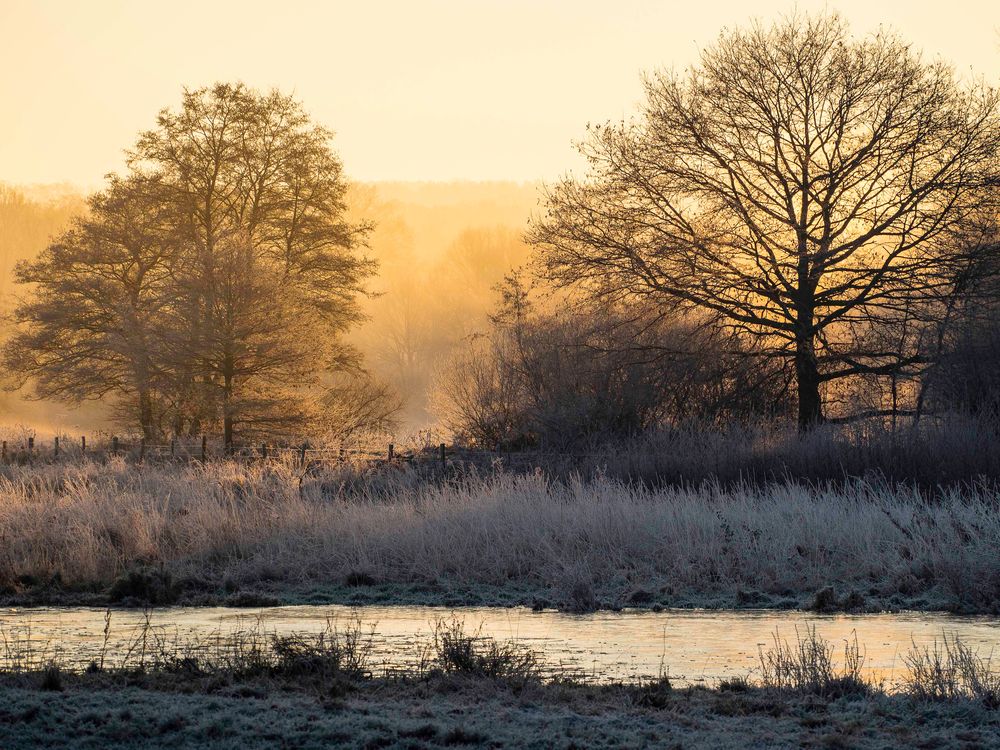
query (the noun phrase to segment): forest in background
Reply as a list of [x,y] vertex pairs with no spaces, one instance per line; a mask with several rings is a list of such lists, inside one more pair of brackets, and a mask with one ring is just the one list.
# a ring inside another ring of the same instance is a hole
[[[469,335],[482,328],[498,296],[494,288],[510,270],[526,262],[528,251],[521,238],[528,218],[538,202],[538,184],[505,182],[368,182],[351,183],[348,195],[348,213],[375,223],[369,241],[371,256],[380,263],[378,275],[369,283],[374,296],[361,302],[368,319],[347,336],[364,355],[366,367],[399,390],[402,400],[400,431],[409,432],[424,429],[434,421],[429,404],[430,389],[440,362]],[[78,216],[87,211],[85,192],[71,185],[14,185],[0,183],[0,309],[9,314],[16,296],[27,291],[17,289],[11,274],[17,261],[33,259]],[[114,426],[107,406],[93,401],[74,408],[63,403],[26,399],[21,392],[0,394],[5,421],[36,429],[42,433],[110,430]]]
[[[892,32],[854,38],[842,17],[825,13],[724,32],[685,74],[656,71],[644,77],[645,102],[631,119],[594,125],[576,146],[590,167],[544,185],[350,184],[328,129],[313,122],[303,103],[277,90],[262,92],[238,82],[184,90],[180,110],[165,109],[125,152],[127,169],[86,199],[87,213],[29,261],[44,231],[12,218],[24,237],[4,258],[25,293],[14,303],[3,353],[4,384],[73,405],[99,398],[112,404],[116,423],[151,440],[221,434],[226,451],[264,441],[341,443],[362,432],[403,435],[438,427],[458,444],[494,450],[596,444],[690,424],[711,430],[796,424],[801,436],[819,425],[867,422],[896,431],[898,422],[972,415],[995,420],[1000,410],[1000,380],[991,364],[1000,350],[1000,92],[981,81],[965,81],[946,63],[928,61]],[[29,201],[9,191],[11,208],[59,226],[72,199]]]

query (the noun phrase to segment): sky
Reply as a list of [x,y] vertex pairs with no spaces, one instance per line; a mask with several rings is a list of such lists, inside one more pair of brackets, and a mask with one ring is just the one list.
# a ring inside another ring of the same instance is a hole
[[21,184],[68,182],[84,187],[97,187],[106,173],[122,168],[123,152],[163,107],[177,107],[182,88],[238,80],[261,89],[276,87],[296,95],[316,121],[332,129],[349,177],[361,180],[532,180],[553,178],[580,165],[572,144],[584,136],[586,123],[621,119],[635,112],[641,98],[641,73],[659,68],[684,68],[717,37],[722,27],[775,18],[795,10],[837,10],[860,35],[888,25],[926,53],[952,62],[961,71],[1000,84],[1000,3],[989,0],[843,0],[839,2],[591,0],[369,0],[336,1],[260,0],[0,0],[0,181]]

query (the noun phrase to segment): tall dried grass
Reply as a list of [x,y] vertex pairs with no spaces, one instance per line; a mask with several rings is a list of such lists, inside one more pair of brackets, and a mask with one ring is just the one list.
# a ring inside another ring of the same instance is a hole
[[689,598],[756,592],[782,597],[811,594],[827,586],[883,600],[895,596],[912,603],[985,611],[995,610],[1000,602],[1000,495],[985,485],[943,488],[932,497],[911,487],[860,481],[815,486],[793,481],[725,487],[717,483],[656,487],[611,479],[553,481],[540,474],[465,476],[429,482],[405,468],[382,469],[369,475],[333,468],[303,473],[291,462],[135,466],[115,459],[105,463],[73,463],[4,468],[0,476],[0,586],[9,592],[57,579],[63,587],[105,588],[128,571],[144,568],[165,588],[160,604],[192,586],[210,590],[342,583],[346,580],[391,583],[430,583],[474,589],[514,587],[543,593],[557,605],[586,607]]

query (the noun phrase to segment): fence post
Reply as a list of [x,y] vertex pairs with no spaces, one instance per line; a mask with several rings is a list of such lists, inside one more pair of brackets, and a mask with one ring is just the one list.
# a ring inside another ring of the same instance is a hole
[[117,436],[112,436],[112,455],[117,455],[119,445],[119,441]]
[[86,436],[81,436],[81,456],[86,454]]
[[142,461],[144,460],[146,449],[146,440],[143,436],[140,443],[140,449],[139,460]]
[[440,460],[443,467],[446,462],[446,447],[444,443],[441,443],[439,447],[440,456]]
[[201,460],[203,463],[206,461],[207,451],[207,437],[203,433],[201,443]]
[[57,435],[54,439],[54,458],[58,458],[59,454],[59,438]]
[[388,462],[392,462],[394,459],[394,446],[391,442],[388,446]]
[[300,453],[299,462],[301,467],[305,467],[306,455],[307,448],[309,443],[303,443],[300,449]]
[[29,457],[33,455],[34,445],[34,437],[28,437],[28,451]]
[[172,460],[175,457],[176,447],[176,437],[172,437],[170,443],[170,454]]
[[268,452],[267,451],[267,447],[266,443],[262,443],[261,446],[261,451],[262,459],[267,459]]

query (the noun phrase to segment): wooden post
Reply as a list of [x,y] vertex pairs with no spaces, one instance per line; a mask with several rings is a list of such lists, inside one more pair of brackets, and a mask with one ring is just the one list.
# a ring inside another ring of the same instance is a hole
[[306,453],[308,445],[308,443],[303,443],[300,449],[299,463],[301,467],[305,466],[306,457]]
[[116,456],[118,452],[119,442],[117,436],[112,436],[112,454]]
[[172,436],[170,443],[170,455],[172,459],[175,457],[176,449],[176,438]]
[[394,446],[391,442],[388,446],[388,461],[391,463],[394,459]]
[[203,463],[206,461],[207,453],[207,437],[203,433],[201,443],[201,460]]
[[81,436],[81,455],[84,455],[86,452],[86,436]]
[[446,462],[446,447],[444,443],[441,443],[439,447],[440,456],[440,460],[443,467]]
[[34,446],[34,437],[28,437],[28,450],[29,456],[33,454]]
[[140,452],[139,456],[140,462],[144,460],[146,449],[146,440],[143,436],[140,443]]
[[261,446],[261,451],[262,459],[267,459],[268,452],[266,443],[262,443]]
[[57,435],[54,439],[54,457],[58,459],[59,453],[59,438]]

